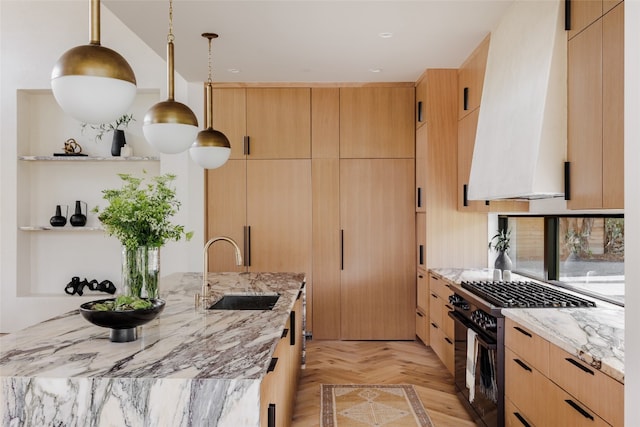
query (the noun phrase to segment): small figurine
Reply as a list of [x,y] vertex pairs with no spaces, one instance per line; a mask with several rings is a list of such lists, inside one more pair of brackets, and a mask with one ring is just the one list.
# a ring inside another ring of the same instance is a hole
[[82,153],[82,147],[72,138],[71,138],[66,141],[65,141],[63,149],[65,154],[69,155],[70,154],[78,154]]

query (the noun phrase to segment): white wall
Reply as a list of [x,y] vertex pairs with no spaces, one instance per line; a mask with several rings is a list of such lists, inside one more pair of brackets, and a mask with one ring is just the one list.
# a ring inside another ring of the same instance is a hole
[[640,71],[640,0],[625,0],[625,7],[625,237],[625,279],[626,283],[625,292],[625,414],[625,426],[638,426],[640,422],[640,353],[640,334],[637,329],[640,324],[640,256],[640,122],[640,83],[638,78]]
[[[18,264],[23,261],[17,254],[18,231],[17,206],[20,198],[16,184],[18,175],[17,148],[18,138],[17,115],[17,89],[50,89],[50,74],[54,63],[62,53],[72,47],[89,42],[89,1],[11,1],[1,0],[0,5],[0,178],[0,332],[10,332],[77,307],[80,303],[73,297],[59,298],[55,304],[45,298],[19,297],[16,292],[19,287]],[[162,275],[177,271],[200,271],[202,262],[201,256],[203,220],[202,212],[204,187],[202,170],[190,161],[188,153],[161,157],[160,171],[174,173],[179,177],[176,186],[183,207],[176,221],[201,234],[188,243],[170,243],[162,252]],[[159,89],[162,99],[166,98],[166,62],[141,41],[103,6],[101,10],[101,44],[117,51],[127,59],[135,71],[139,89]],[[175,94],[177,100],[189,105],[202,103],[201,91],[191,101],[189,85],[176,74]],[[202,106],[194,105],[194,110],[200,117]],[[138,117],[137,127],[141,125],[142,117]],[[65,283],[59,285],[61,292]],[[68,132],[78,132],[75,128]]]

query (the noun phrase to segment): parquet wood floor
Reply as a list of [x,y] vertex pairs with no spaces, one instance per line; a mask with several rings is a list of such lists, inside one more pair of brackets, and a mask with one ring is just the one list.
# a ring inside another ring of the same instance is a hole
[[320,420],[320,384],[413,384],[435,427],[475,427],[475,423],[470,418],[456,396],[453,378],[431,349],[418,342],[400,341],[327,341],[309,340],[307,346],[306,369],[303,369],[298,387],[293,417],[292,427],[318,427]]

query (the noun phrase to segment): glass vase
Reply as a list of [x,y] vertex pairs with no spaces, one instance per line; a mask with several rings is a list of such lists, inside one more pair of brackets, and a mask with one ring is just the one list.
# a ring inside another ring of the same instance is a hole
[[148,298],[152,299],[159,298],[159,291],[158,287],[159,277],[159,247],[151,247],[143,246],[141,247],[131,248],[123,247],[122,254],[122,288],[124,294],[141,298]]

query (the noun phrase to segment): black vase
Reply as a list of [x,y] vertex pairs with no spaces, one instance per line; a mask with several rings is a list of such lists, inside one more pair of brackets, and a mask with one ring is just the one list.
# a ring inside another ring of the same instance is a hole
[[76,201],[75,208],[75,213],[71,216],[70,220],[70,224],[75,227],[82,226],[86,224],[87,217],[82,212],[81,201]]
[[50,218],[50,224],[55,227],[62,227],[66,225],[67,221],[66,217],[61,214],[61,206],[57,204],[55,212],[55,215]]
[[120,129],[115,129],[113,135],[111,151],[112,156],[121,156],[121,149],[126,143],[125,135],[124,131]]

